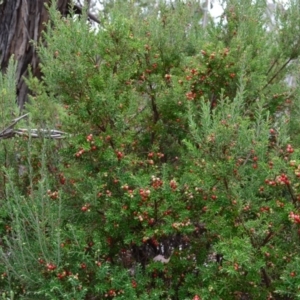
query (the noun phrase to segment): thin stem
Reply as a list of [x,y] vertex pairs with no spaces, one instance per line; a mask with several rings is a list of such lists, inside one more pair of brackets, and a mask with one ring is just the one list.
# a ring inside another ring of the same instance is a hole
[[269,80],[264,86],[262,89],[263,90],[276,78],[279,74],[288,64],[292,59],[293,58],[289,58],[282,66]]

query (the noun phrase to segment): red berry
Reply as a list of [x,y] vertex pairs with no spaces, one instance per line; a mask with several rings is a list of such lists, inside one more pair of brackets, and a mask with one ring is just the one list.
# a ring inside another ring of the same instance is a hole
[[56,266],[55,265],[51,263],[47,263],[46,266],[48,270],[48,271],[52,271],[56,269]]
[[170,80],[171,79],[171,75],[170,74],[166,74],[165,77],[166,80]]
[[81,209],[81,211],[85,212],[89,209],[88,208],[85,204]]
[[152,219],[148,220],[148,223],[151,227],[155,222],[154,218],[150,218]]
[[132,287],[135,288],[137,287],[137,284],[135,280],[132,280]]
[[91,134],[89,134],[86,139],[88,142],[94,141],[93,140],[93,135]]
[[118,160],[121,160],[124,156],[124,155],[121,151],[117,151],[116,153]]
[[149,154],[148,152],[148,157],[151,158],[153,158],[154,154],[155,153],[151,152]]
[[96,261],[96,264],[99,268],[101,266],[101,262],[100,261]]
[[289,144],[288,144],[286,149],[288,153],[293,153],[294,151],[293,147]]

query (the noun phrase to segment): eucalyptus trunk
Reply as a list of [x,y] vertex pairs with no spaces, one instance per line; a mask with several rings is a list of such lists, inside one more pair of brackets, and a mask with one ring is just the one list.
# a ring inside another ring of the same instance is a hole
[[[32,42],[36,42],[41,38],[41,33],[44,28],[44,24],[48,21],[49,16],[45,4],[50,5],[51,1],[49,0],[2,0],[0,3],[0,61],[1,71],[5,70],[8,64],[9,59],[13,54],[17,62],[17,102],[20,108],[22,108],[27,100],[28,94],[28,88],[23,78],[28,76],[28,68],[30,65],[34,76],[40,77],[39,60]],[[67,13],[71,0],[57,0],[57,9],[64,15]]]

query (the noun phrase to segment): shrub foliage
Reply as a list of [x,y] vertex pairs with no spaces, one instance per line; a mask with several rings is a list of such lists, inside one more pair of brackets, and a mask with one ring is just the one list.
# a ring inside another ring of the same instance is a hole
[[[113,5],[108,5],[100,16],[101,23],[96,30],[86,22],[85,16],[62,18],[54,9],[50,9],[51,20],[37,49],[41,59],[42,81],[30,77],[28,83],[32,92],[26,109],[31,117],[21,125],[40,130],[58,129],[66,133],[65,139],[53,140],[42,134],[36,139],[30,135],[0,140],[2,166],[1,170],[0,257],[0,292],[5,299],[298,299],[300,279],[300,209],[300,159],[297,117],[299,113],[299,90],[288,79],[299,80],[298,48],[299,10],[297,1],[293,1],[284,9],[278,6],[272,19],[268,18],[266,1],[241,1],[227,0],[223,15],[206,26],[201,25],[201,8],[197,1],[160,1],[147,9],[130,1],[118,1]],[[7,73],[0,78],[0,95],[5,127],[11,113],[6,109],[14,104],[14,65],[12,61]]]

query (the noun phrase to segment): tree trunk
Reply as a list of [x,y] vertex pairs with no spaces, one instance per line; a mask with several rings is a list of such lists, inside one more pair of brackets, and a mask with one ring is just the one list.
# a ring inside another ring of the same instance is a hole
[[[34,76],[40,77],[39,61],[37,54],[31,42],[32,41],[37,42],[39,39],[44,28],[44,23],[48,21],[48,13],[45,7],[45,4],[50,4],[51,0],[2,0],[0,6],[0,65],[2,71],[6,69],[10,57],[14,54],[15,58],[18,62],[17,71],[17,102],[20,108],[22,108],[27,100],[28,94],[28,88],[25,83],[23,77],[28,76],[28,67],[30,64]],[[57,0],[57,9],[64,15],[67,13],[69,4],[71,3],[71,0]]]

